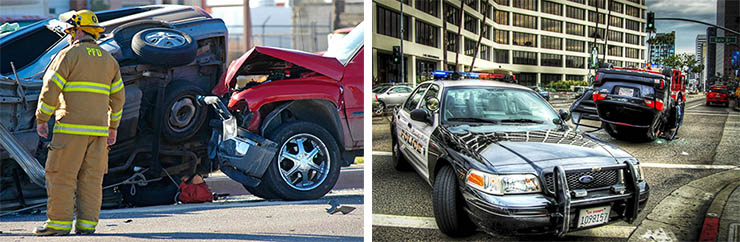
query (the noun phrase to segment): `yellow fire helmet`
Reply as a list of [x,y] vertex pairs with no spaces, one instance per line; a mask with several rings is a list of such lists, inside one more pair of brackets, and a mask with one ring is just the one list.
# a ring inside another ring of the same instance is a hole
[[79,28],[84,31],[94,36],[96,39],[99,38],[100,34],[106,30],[99,24],[97,16],[91,11],[86,9],[76,11],[71,11],[64,13],[59,16],[59,20],[66,23],[70,25],[65,29],[65,33],[69,34],[74,35],[74,29]]

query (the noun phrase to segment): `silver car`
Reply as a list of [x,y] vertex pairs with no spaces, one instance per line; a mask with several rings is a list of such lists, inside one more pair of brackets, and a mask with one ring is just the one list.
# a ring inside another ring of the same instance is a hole
[[396,85],[394,86],[383,86],[376,88],[374,88],[373,93],[375,98],[373,102],[373,111],[376,113],[382,113],[389,109],[387,108],[392,108],[401,104],[406,100],[411,93],[413,89],[411,87],[403,85]]

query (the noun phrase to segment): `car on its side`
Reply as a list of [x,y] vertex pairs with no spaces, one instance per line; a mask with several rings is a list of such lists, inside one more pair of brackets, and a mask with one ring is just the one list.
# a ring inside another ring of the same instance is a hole
[[399,84],[400,85],[383,86],[373,90],[373,112],[379,114],[380,114],[390,109],[394,108],[404,102],[408,97],[413,89],[407,85]]
[[[95,12],[99,21],[106,30],[96,42],[118,61],[125,88],[126,99],[115,145],[110,146],[107,172],[103,182],[104,186],[115,185],[133,176],[139,168],[146,170],[146,179],[162,180],[170,190],[155,189],[147,196],[135,196],[130,192],[123,193],[124,198],[135,204],[160,197],[171,203],[178,187],[170,182],[163,170],[174,176],[188,176],[194,173],[209,174],[214,168],[208,158],[207,145],[210,132],[203,128],[207,120],[208,110],[197,105],[196,96],[205,94],[215,86],[221,73],[225,71],[227,30],[223,20],[214,18],[198,7],[170,5],[151,5]],[[41,166],[45,161],[50,139],[40,139],[35,130],[35,112],[42,83],[42,78],[52,59],[59,51],[68,46],[69,35],[63,34],[64,23],[54,19],[46,19],[3,35],[0,39],[0,94],[3,100],[0,104],[0,122],[17,142],[6,142],[4,149],[0,149],[1,187],[12,187],[24,189],[22,193],[13,189],[2,189],[0,199],[3,209],[16,206],[37,196],[45,195],[43,174],[28,172],[30,168]],[[104,190],[104,206],[120,204],[121,196],[114,188]],[[13,173],[20,165],[32,179],[20,178],[20,184],[14,184]],[[11,158],[7,151],[18,152],[20,147],[25,148],[29,159]],[[141,186],[137,189],[126,189],[119,185],[120,190],[143,192],[148,189]],[[147,187],[152,187],[159,182],[149,182]],[[54,126],[54,119],[50,119],[49,126]]]
[[729,92],[726,87],[727,86],[721,85],[723,86],[712,86],[708,91],[707,89],[707,93],[705,97],[705,105],[710,106],[708,105],[717,104],[721,104],[725,106],[729,106],[730,97],[729,96]]
[[334,45],[322,56],[294,50],[258,46],[252,49],[230,64],[227,72],[212,91],[215,97],[202,98],[201,102],[213,105],[222,120],[212,120],[213,130],[211,142],[212,158],[218,160],[222,171],[231,178],[241,183],[251,194],[268,199],[302,200],[320,198],[332,189],[338,180],[340,168],[353,164],[356,157],[362,155],[363,141],[363,82],[364,24],[360,23],[342,39],[340,44]]
[[[636,69],[628,69],[613,67],[599,68],[593,84],[593,90],[587,92],[571,106],[571,112],[574,117],[584,116],[590,119],[601,121],[601,126],[614,138],[635,141],[651,141],[661,136],[667,139],[673,139],[682,123],[686,97],[684,76],[677,70],[666,70],[660,72]],[[576,123],[580,124],[580,120],[576,118]]]
[[646,203],[649,195],[649,187],[643,176],[637,159],[623,150],[591,135],[575,130],[565,123],[569,113],[562,110],[558,113],[534,91],[523,86],[495,81],[475,79],[458,80],[437,80],[420,84],[393,117],[390,127],[392,140],[392,159],[395,168],[400,171],[415,170],[432,188],[432,201],[436,223],[442,233],[452,236],[467,236],[478,227],[487,232],[523,234],[556,234],[561,236],[569,231],[591,228],[623,220],[632,222]]

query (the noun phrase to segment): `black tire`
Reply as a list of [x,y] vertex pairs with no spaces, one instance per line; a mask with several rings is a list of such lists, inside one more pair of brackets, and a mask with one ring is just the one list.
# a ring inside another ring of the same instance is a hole
[[196,96],[201,95],[207,95],[204,91],[190,82],[186,81],[174,81],[168,85],[165,91],[165,99],[162,129],[162,133],[166,141],[174,143],[181,142],[189,139],[198,132],[205,122],[207,113],[208,106],[198,105]]
[[433,205],[435,220],[441,232],[452,237],[458,237],[470,235],[475,231],[475,226],[472,222],[463,208],[464,201],[462,201],[462,196],[459,191],[457,178],[452,167],[448,166],[444,166],[439,171],[435,179],[433,190]]
[[386,107],[386,106],[384,102],[380,101],[379,100],[379,105],[378,109],[375,110],[375,114],[380,115],[382,115],[386,110],[385,111]]
[[[195,43],[190,35],[178,30],[167,28],[152,28],[140,31],[134,35],[131,46],[133,51],[137,56],[137,58],[140,62],[153,65],[169,67],[186,65],[194,61],[197,53],[197,43]],[[170,36],[165,39],[160,39],[162,44],[151,43],[157,40],[156,36],[151,35],[160,34]],[[165,46],[169,43],[174,46]],[[147,37],[151,41],[146,41]]]
[[[276,131],[267,137],[279,144],[279,148],[278,152],[265,173],[260,184],[254,189],[266,193],[273,193],[278,197],[285,200],[304,200],[317,199],[323,196],[331,190],[337,182],[340,171],[339,155],[340,151],[336,141],[332,135],[322,127],[314,123],[302,121],[298,121],[284,124],[277,128]],[[314,181],[315,187],[310,187],[305,190],[300,190],[291,186],[283,178],[279,165],[285,165],[288,160],[281,159],[280,153],[287,145],[291,138],[299,137],[301,136],[312,136],[321,141],[319,147],[322,142],[328,154],[323,154],[324,159],[329,159],[322,161],[329,166],[328,172],[323,180]]]
[[242,184],[243,187],[251,194],[264,199],[266,200],[270,200],[279,199],[279,198],[275,193],[270,190],[264,189],[260,189],[256,187],[252,187],[248,186]]
[[398,140],[394,138],[393,140],[392,138],[392,160],[394,168],[399,171],[409,171],[411,170],[411,166],[400,151],[400,145],[398,144]]

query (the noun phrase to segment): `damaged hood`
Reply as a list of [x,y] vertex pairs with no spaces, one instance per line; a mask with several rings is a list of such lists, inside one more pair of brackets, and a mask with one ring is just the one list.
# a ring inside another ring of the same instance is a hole
[[524,171],[537,172],[551,169],[555,166],[573,167],[602,166],[618,164],[618,158],[631,157],[628,153],[581,132],[576,132],[571,129],[564,130],[554,129],[534,131],[512,132],[492,132],[488,133],[472,132],[465,128],[454,127],[449,129],[450,141],[458,151],[470,157],[474,157],[486,167],[497,172],[520,172]]
[[224,93],[228,90],[228,87],[234,83],[237,75],[244,72],[250,72],[253,70],[259,71],[261,66],[289,65],[290,64],[302,67],[326,76],[335,80],[341,80],[344,70],[344,66],[335,57],[326,57],[310,53],[294,50],[271,47],[258,46],[253,48],[231,63],[224,77],[222,85],[214,90],[214,94],[219,94],[215,92],[225,88]]

